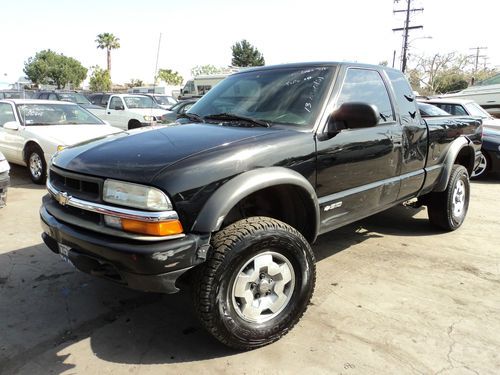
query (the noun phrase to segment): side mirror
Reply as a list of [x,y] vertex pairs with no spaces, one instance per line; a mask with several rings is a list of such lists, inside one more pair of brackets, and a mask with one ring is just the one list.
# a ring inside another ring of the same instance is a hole
[[114,105],[116,106],[112,109],[117,110],[123,110],[125,109],[123,105]]
[[15,121],[7,121],[3,126],[3,128],[11,130],[19,130],[20,126],[19,122]]
[[339,108],[334,111],[331,116],[328,125],[328,133],[333,134],[347,128],[351,129],[373,127],[377,125],[380,117],[379,111],[375,105],[359,102],[348,102],[342,104]]

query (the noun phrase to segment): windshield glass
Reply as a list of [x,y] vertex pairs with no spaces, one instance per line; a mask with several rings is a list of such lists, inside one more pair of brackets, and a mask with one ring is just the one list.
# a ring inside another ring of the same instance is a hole
[[69,101],[74,103],[81,104],[91,104],[89,100],[84,96],[82,94],[76,93],[59,93],[58,95],[60,96],[61,100]]
[[127,96],[123,98],[125,102],[127,107],[131,109],[134,108],[159,108],[159,106],[155,103],[151,97],[143,96]]
[[478,104],[474,103],[466,103],[465,106],[471,116],[477,116],[483,118],[489,118],[491,117],[489,113],[487,112],[481,107]]
[[156,96],[154,96],[157,102],[158,103],[162,105],[167,105],[165,106],[171,105],[169,106],[176,104],[177,102],[173,97],[164,95],[166,96],[154,95]]
[[448,116],[452,116],[447,112],[433,105],[424,103],[418,103],[418,106],[421,116],[426,117]]
[[223,113],[263,120],[269,123],[293,125],[304,127],[312,127],[319,113],[321,105],[334,71],[335,67],[312,67],[306,68],[298,67],[264,70],[242,73],[230,76],[216,85],[187,112],[196,114],[203,117]]
[[27,126],[38,125],[103,125],[104,123],[98,118],[86,110],[76,105],[64,104],[33,104],[21,104],[17,105],[18,111],[21,119],[21,123]]

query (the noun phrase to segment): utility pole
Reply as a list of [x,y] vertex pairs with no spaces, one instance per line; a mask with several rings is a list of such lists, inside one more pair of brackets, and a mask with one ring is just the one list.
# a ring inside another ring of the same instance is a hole
[[475,47],[473,48],[468,48],[471,50],[476,50],[475,59],[475,65],[474,74],[478,71],[479,58],[487,58],[487,56],[485,55],[480,55],[480,50],[484,50],[488,48],[489,47]]
[[[393,11],[394,14],[399,13],[406,12],[406,17],[404,27],[400,28],[394,28],[393,31],[403,31],[402,61],[401,70],[405,72],[407,64],[408,39],[410,30],[419,29],[423,29],[423,25],[414,26],[410,26],[410,13],[425,10],[422,8],[412,8],[412,0],[406,0],[406,9],[398,9]],[[396,4],[401,0],[394,0]]]

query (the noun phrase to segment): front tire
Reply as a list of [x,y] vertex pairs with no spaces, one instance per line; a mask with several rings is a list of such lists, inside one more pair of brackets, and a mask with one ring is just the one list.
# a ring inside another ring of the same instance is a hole
[[33,145],[28,148],[26,153],[27,157],[26,162],[31,180],[36,184],[44,184],[46,179],[46,170],[47,168],[43,151],[38,145]]
[[469,204],[470,190],[469,178],[467,170],[463,165],[454,165],[445,191],[431,193],[428,203],[428,214],[431,224],[447,231],[452,231],[458,229],[462,224],[465,219]]
[[130,120],[128,124],[128,130],[131,130],[136,129],[141,127],[141,123],[137,120]]
[[306,310],[315,286],[315,260],[311,247],[300,233],[285,223],[266,217],[251,217],[232,224],[215,234],[212,241],[212,249],[208,259],[199,272],[195,287],[194,303],[198,315],[205,328],[220,341],[229,347],[246,350],[254,349],[274,342],[291,330]]

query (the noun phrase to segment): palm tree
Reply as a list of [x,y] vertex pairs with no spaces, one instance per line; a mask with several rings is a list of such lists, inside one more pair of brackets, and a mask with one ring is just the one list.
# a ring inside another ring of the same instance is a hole
[[111,33],[103,33],[97,35],[97,39],[95,41],[97,44],[97,48],[102,49],[107,49],[107,69],[111,75],[111,50],[120,48],[119,38],[118,38]]

